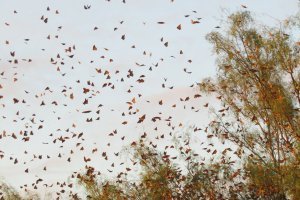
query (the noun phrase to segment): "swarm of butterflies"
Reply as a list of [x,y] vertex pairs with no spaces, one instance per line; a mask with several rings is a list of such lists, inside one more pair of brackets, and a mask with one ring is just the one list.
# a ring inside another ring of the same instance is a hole
[[[161,37],[156,40],[163,53],[162,57],[159,52],[152,52],[152,48],[135,42],[134,36],[126,33],[128,21],[120,19],[110,27],[100,20],[98,24],[85,22],[77,29],[71,26],[65,26],[60,19],[72,18],[67,10],[49,6],[37,6],[40,13],[38,17],[33,16],[34,23],[52,32],[46,33],[43,29],[29,30],[24,27],[24,32],[13,33],[16,27],[21,31],[26,24],[27,13],[22,8],[9,10],[10,15],[3,18],[5,22],[0,25],[2,30],[7,31],[7,39],[1,37],[0,48],[6,50],[0,54],[0,158],[1,166],[10,166],[14,169],[25,174],[25,179],[29,174],[35,180],[19,186],[23,190],[42,190],[46,188],[57,187],[61,189],[56,193],[58,197],[68,189],[73,189],[73,183],[57,181],[47,182],[44,177],[47,173],[54,174],[58,170],[74,166],[78,171],[89,165],[106,173],[115,173],[119,170],[131,171],[131,164],[121,159],[120,146],[128,144],[134,145],[137,138],[133,136],[132,129],[126,133],[126,126],[130,127],[143,138],[148,137],[160,145],[154,147],[163,149],[167,137],[171,138],[174,131],[183,129],[184,123],[175,119],[183,109],[186,113],[199,113],[204,109],[209,109],[209,102],[200,101],[201,95],[198,89],[198,80],[193,80],[193,73],[192,69],[193,61],[185,52],[185,48],[180,48],[175,51],[176,41],[169,41],[168,36],[163,33]],[[145,21],[141,15],[139,25],[145,29],[149,26],[156,26],[158,31],[167,26],[170,32],[182,32],[184,36],[185,26],[201,26],[202,19],[194,9],[182,16],[182,21],[174,26],[169,24],[167,19],[162,19],[158,21]],[[166,62],[176,63],[177,59],[184,60],[184,66],[173,66],[180,69],[180,78],[194,83],[186,85],[187,91],[168,80],[172,79],[173,68],[166,69]],[[96,15],[97,11],[92,4],[82,4],[77,15]],[[89,126],[94,130],[107,124],[114,129],[92,135],[84,129]],[[112,37],[110,42],[95,39],[95,35],[104,33]],[[159,86],[160,92],[154,97],[148,95],[147,91]],[[68,30],[81,40],[69,40],[64,36]],[[128,47],[120,51],[114,53],[115,44],[119,43]],[[194,125],[192,131],[200,134],[202,128]],[[113,93],[123,94],[125,99],[118,99]],[[128,2],[123,0],[119,3],[126,7]],[[131,64],[123,64],[124,56]],[[25,23],[13,23],[16,19]],[[99,162],[108,164],[99,167]],[[170,0],[170,4],[175,4],[174,0]],[[217,150],[213,149],[211,153],[215,154]],[[88,41],[83,46],[81,41]],[[105,113],[113,113],[107,117]],[[111,2],[107,0],[104,6]],[[111,48],[105,45],[111,43]]]

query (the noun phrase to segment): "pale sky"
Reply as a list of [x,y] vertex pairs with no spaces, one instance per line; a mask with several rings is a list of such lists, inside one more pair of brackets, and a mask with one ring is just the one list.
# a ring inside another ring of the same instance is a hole
[[[246,10],[240,5],[246,5],[248,10],[253,12],[255,17],[259,22],[274,25],[298,11],[298,0],[176,0],[172,3],[168,0],[126,0],[126,5],[120,0],[89,0],[83,1],[67,0],[63,1],[53,0],[38,1],[34,0],[0,0],[0,97],[0,136],[0,155],[4,153],[4,158],[0,160],[0,175],[10,184],[16,187],[26,184],[31,184],[41,177],[47,183],[67,180],[71,173],[85,167],[84,157],[92,158],[90,164],[110,178],[114,174],[107,171],[113,162],[117,165],[122,162],[128,162],[125,157],[117,157],[112,154],[120,151],[122,146],[129,144],[145,131],[151,139],[172,131],[165,120],[172,116],[171,125],[175,127],[174,133],[180,134],[189,126],[204,127],[209,121],[209,109],[202,106],[208,102],[213,104],[214,98],[207,97],[193,98],[198,92],[196,87],[189,87],[204,78],[215,74],[215,57],[212,53],[212,47],[205,39],[205,35],[217,29],[213,28],[221,25],[227,14],[239,10]],[[30,134],[31,130],[34,135],[29,135],[29,141],[23,141],[24,133]],[[197,134],[198,141],[205,140],[200,130]],[[158,122],[150,121],[154,116],[159,116],[162,120]],[[109,161],[102,159],[102,152],[107,152]],[[147,116],[142,123],[136,123],[143,114]],[[117,135],[107,136],[116,129]],[[18,65],[8,61],[18,59]],[[64,143],[59,142],[60,137],[67,139]],[[133,71],[133,76],[128,78],[129,70]],[[132,109],[128,110],[129,102],[133,103]],[[90,9],[84,9],[84,5],[91,5]],[[187,97],[191,100],[180,101]],[[112,84],[104,88],[103,84]],[[90,90],[83,93],[83,88]],[[82,137],[78,138],[79,133],[83,133]],[[200,22],[192,24],[191,20]],[[176,29],[180,23],[181,30]],[[70,47],[72,52],[65,51]],[[16,139],[10,137],[14,133]],[[20,102],[14,103],[14,98]],[[91,153],[97,147],[97,152]],[[24,173],[27,168],[30,173]],[[85,121],[92,118],[92,122]],[[19,162],[14,164],[16,158]],[[71,157],[71,162],[66,161]],[[145,82],[139,83],[141,79]]]

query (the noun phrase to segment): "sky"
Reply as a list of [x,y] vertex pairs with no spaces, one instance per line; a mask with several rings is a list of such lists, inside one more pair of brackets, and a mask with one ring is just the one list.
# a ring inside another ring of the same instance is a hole
[[[129,144],[145,132],[153,139],[163,134],[167,135],[171,132],[180,135],[190,126],[203,128],[210,120],[209,108],[202,106],[209,102],[209,106],[216,104],[213,97],[203,95],[199,98],[195,98],[195,94],[200,94],[196,86],[202,79],[216,74],[216,58],[212,51],[212,46],[204,38],[211,31],[224,31],[222,26],[228,14],[240,10],[250,10],[259,23],[273,26],[298,11],[298,1],[294,0],[173,0],[126,0],[126,4],[119,0],[77,0],[48,0],[42,1],[0,0],[0,155],[5,155],[0,161],[0,177],[15,187],[33,183],[40,177],[46,183],[65,181],[75,171],[82,170],[86,164],[93,166],[110,178],[115,172],[109,173],[107,169],[111,170],[111,164],[126,163],[119,168],[129,165],[126,154],[117,158],[114,153],[121,151],[123,146]],[[198,131],[195,136],[195,143],[205,141],[202,131]],[[108,161],[101,156],[104,151],[108,154]],[[161,117],[160,121],[152,122],[152,117]],[[141,123],[137,123],[144,114],[146,119]],[[83,157],[92,159],[87,164]],[[41,191],[48,190],[40,184]],[[163,146],[166,142],[156,141]]]

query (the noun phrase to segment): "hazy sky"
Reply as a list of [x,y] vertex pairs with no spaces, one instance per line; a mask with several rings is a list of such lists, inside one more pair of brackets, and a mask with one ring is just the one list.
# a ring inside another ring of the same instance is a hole
[[[83,1],[67,0],[63,1],[53,0],[38,1],[34,0],[0,0],[0,97],[0,155],[4,153],[4,158],[0,160],[0,174],[6,181],[15,186],[34,182],[38,177],[48,182],[59,180],[65,180],[72,172],[85,168],[84,156],[92,159],[88,164],[96,167],[109,177],[107,170],[114,163],[127,162],[126,157],[116,158],[114,154],[146,131],[151,139],[171,131],[180,134],[185,127],[192,126],[203,127],[208,121],[208,109],[202,106],[208,102],[213,104],[213,98],[206,97],[194,98],[198,92],[196,87],[189,87],[204,78],[215,74],[215,58],[212,52],[212,47],[205,39],[206,34],[215,30],[215,26],[221,26],[227,14],[239,10],[246,10],[240,5],[246,5],[248,10],[254,12],[256,20],[269,25],[273,25],[298,11],[298,0],[288,0],[176,0],[172,3],[168,0],[126,0],[126,5],[120,0],[89,0]],[[142,115],[147,115],[143,123],[136,123]],[[107,152],[109,161],[102,159],[102,152]],[[161,116],[161,121],[152,122],[154,116]],[[29,134],[29,141],[24,141],[24,134]],[[198,140],[204,139],[199,131]],[[84,5],[91,5],[90,9],[84,9]],[[109,136],[116,129],[118,134]],[[167,123],[170,115],[171,128]],[[129,110],[129,101],[133,109]],[[86,122],[87,117],[93,122]],[[82,137],[78,138],[79,133],[83,133]],[[180,23],[181,30],[176,29]],[[200,22],[193,24],[191,20]],[[180,101],[188,97],[188,101]],[[64,139],[63,144],[58,138]],[[97,152],[91,153],[97,147]],[[24,173],[27,168],[30,173]],[[47,171],[42,170],[46,165]]]

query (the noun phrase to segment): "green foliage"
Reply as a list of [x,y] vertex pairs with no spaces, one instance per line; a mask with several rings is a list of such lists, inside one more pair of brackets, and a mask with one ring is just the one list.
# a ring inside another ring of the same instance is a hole
[[[217,94],[224,105],[224,111],[216,114],[216,119],[210,126],[211,131],[218,137],[225,134],[227,139],[243,150],[246,161],[244,171],[247,175],[249,193],[256,194],[256,198],[271,199],[283,199],[289,196],[296,198],[299,193],[298,182],[287,177],[299,177],[300,156],[299,158],[300,130],[299,108],[300,104],[300,65],[299,42],[295,42],[285,29],[279,28],[260,27],[256,25],[249,12],[240,12],[229,16],[229,30],[225,36],[215,31],[211,33],[206,37],[214,46],[214,50],[218,57],[218,72],[216,81],[207,79],[200,86],[203,91]],[[239,157],[243,156],[238,152]]]
[[299,166],[293,166],[289,164],[281,166],[281,170],[282,174],[278,175],[276,171],[276,166],[272,166],[272,164],[269,164],[266,166],[259,163],[247,162],[245,168],[249,182],[248,181],[247,189],[252,192],[252,193],[256,198],[271,199],[286,199],[288,195],[291,199],[297,199],[300,194],[300,171]]
[[111,183],[107,181],[105,181],[101,184],[98,183],[96,178],[96,174],[94,172],[94,168],[88,167],[85,174],[78,175],[78,183],[85,188],[85,190],[87,194],[87,198],[89,199],[102,200],[111,199],[120,200],[125,199],[124,195],[123,195],[121,190],[118,186],[117,184]]
[[[162,153],[141,139],[129,148],[134,151],[132,161],[139,164],[141,168],[141,173],[136,181],[130,181],[126,177],[121,178],[109,183],[110,190],[105,190],[108,184],[107,180],[95,179],[97,177],[95,173],[87,173],[80,177],[79,183],[86,189],[87,195],[93,199],[160,199],[225,199],[232,198],[234,194],[230,192],[238,188],[231,184],[233,179],[240,175],[232,168],[230,162],[225,162],[222,164],[216,162],[205,165],[198,160],[196,155],[192,151],[188,151],[188,146],[181,146],[177,149],[182,156],[185,166],[180,166],[174,162],[175,158],[172,159],[166,152]],[[115,197],[114,194],[120,194],[121,196]]]

